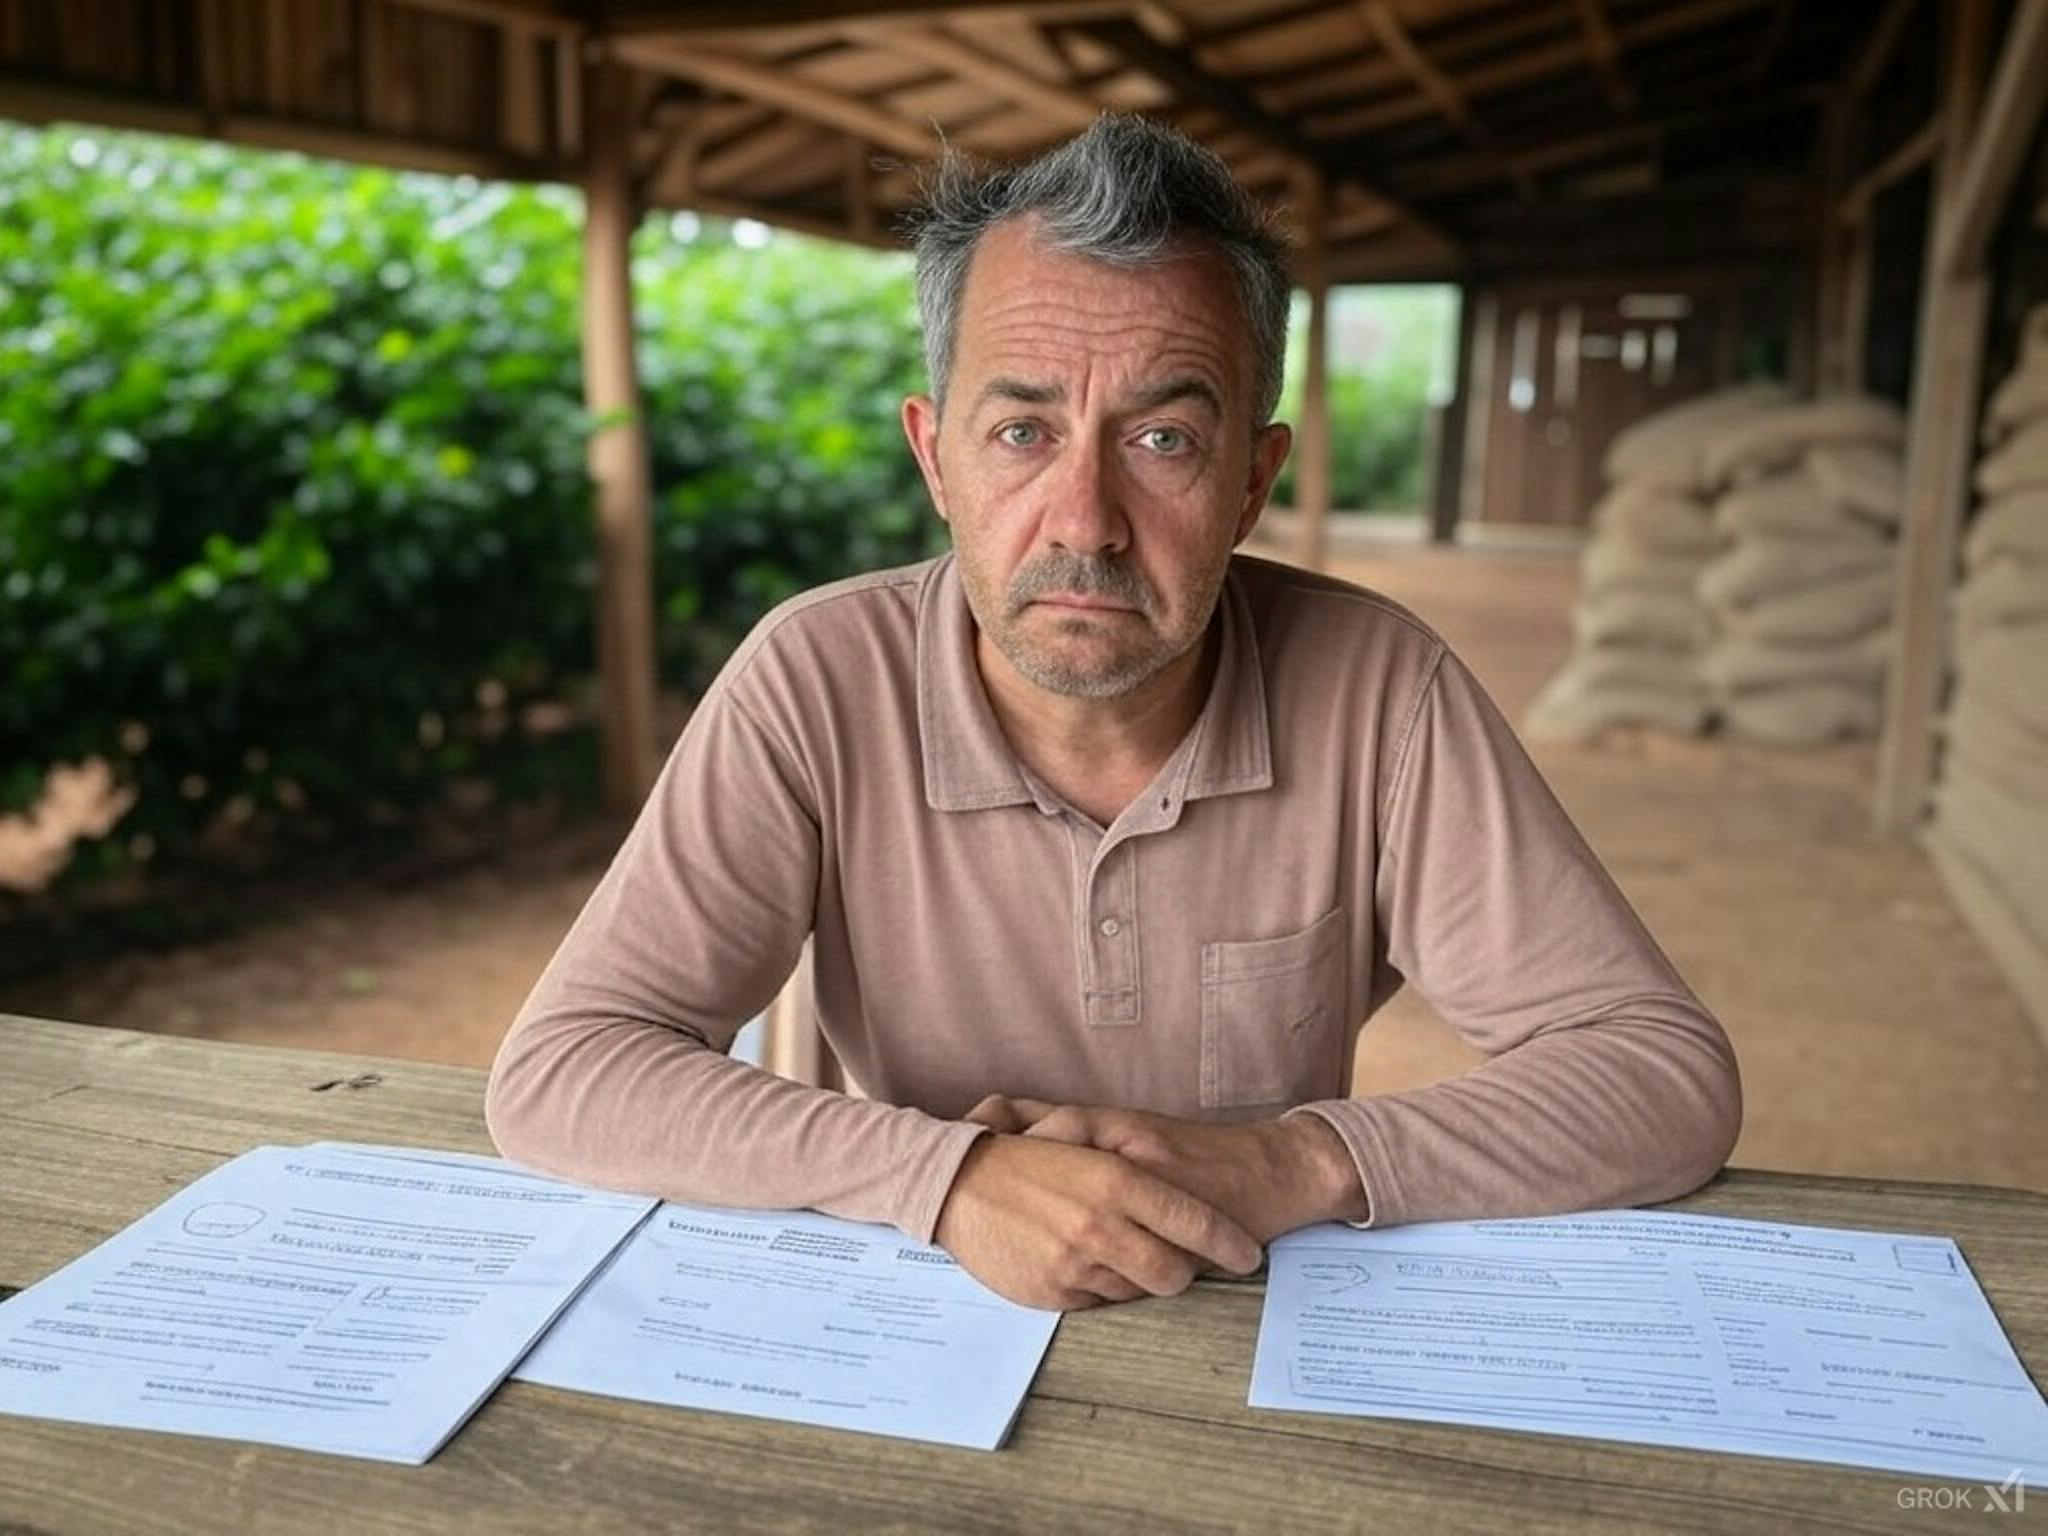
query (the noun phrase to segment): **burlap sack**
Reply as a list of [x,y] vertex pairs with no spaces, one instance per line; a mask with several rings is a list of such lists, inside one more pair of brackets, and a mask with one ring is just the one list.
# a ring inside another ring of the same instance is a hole
[[2009,899],[2015,914],[2036,939],[2048,940],[2048,811],[2037,797],[2019,797],[1960,763],[1934,787],[1935,817],[1942,831],[1954,840]]
[[1683,734],[1700,734],[1710,718],[1705,690],[1675,691],[1664,688],[1612,683],[1590,688],[1567,666],[1541,691],[1523,718],[1523,734],[1531,740],[1582,741],[1619,726],[1647,725]]
[[2048,355],[2010,374],[1992,395],[1985,412],[1984,439],[1990,443],[1996,443],[2034,420],[2048,415]]
[[1581,601],[1573,611],[1574,640],[1581,646],[1622,644],[1683,650],[1700,648],[1708,638],[1707,618],[1695,601],[1683,594],[1637,590],[1615,590]]
[[1734,482],[1739,476],[1789,465],[1817,444],[1864,443],[1896,447],[1904,441],[1904,415],[1889,402],[1866,396],[1842,396],[1808,403],[1788,405],[1739,421],[1720,432],[1700,451],[1701,472],[1707,484],[1718,487]]
[[1704,698],[1705,690],[1697,653],[1650,647],[1607,645],[1583,649],[1569,660],[1558,676],[1570,678],[1580,692],[1641,689],[1659,691],[1689,698]]
[[1581,559],[1581,592],[1590,597],[1621,590],[1665,591],[1689,597],[1707,561],[1700,555],[1662,555],[1621,539],[1601,538],[1586,546]]
[[1824,645],[1853,639],[1889,624],[1898,583],[1895,571],[1888,567],[1824,582],[1720,615],[1725,633],[1741,639],[1781,645]]
[[1636,482],[1689,490],[1701,486],[1700,453],[1706,442],[1723,428],[1791,400],[1790,392],[1778,383],[1755,382],[1690,400],[1637,422],[1614,438],[1603,462],[1604,475],[1611,483]]
[[[2004,557],[1976,566],[1956,591],[1954,602],[1955,630],[1959,644],[1966,644],[1979,632],[1996,626],[2024,625],[2048,626],[2048,566],[2035,565]],[[2043,675],[2040,686],[2048,689],[2048,674]]]
[[1888,631],[1878,630],[1860,638],[1829,645],[1780,646],[1758,641],[1723,637],[1710,647],[1701,661],[1700,672],[1717,698],[1808,683],[1831,682],[1874,690],[1881,685],[1890,650]]
[[2048,487],[2048,417],[2041,417],[2021,427],[1997,448],[1980,460],[1974,478],[1975,489],[1986,499],[1998,498],[2028,488]]
[[2048,627],[2031,625],[1991,626],[1975,632],[1957,647],[1957,669],[1963,684],[1980,695],[1985,705],[2003,710],[2035,733],[2048,734]]
[[1726,539],[1769,538],[1860,544],[1881,542],[1887,537],[1883,527],[1848,510],[1825,492],[1814,475],[1801,466],[1727,491],[1713,504],[1712,527]]
[[1904,462],[1896,450],[1862,443],[1829,443],[1809,448],[1803,464],[1829,501],[1842,509],[1891,529],[1902,519],[1905,496]]
[[2037,797],[2048,782],[2048,733],[2034,730],[1964,677],[1956,688],[1942,724],[1944,773],[1952,762],[1967,761],[1980,773],[2019,795]]
[[2048,487],[2017,491],[1984,503],[1970,522],[1964,541],[1965,565],[1971,569],[2003,556],[2038,565],[2048,565]]
[[1994,392],[1986,409],[1983,430],[1986,442],[1996,442],[2029,421],[2048,414],[2048,303],[2034,305],[2024,319],[2015,369]]
[[1596,537],[1620,539],[1660,555],[1703,555],[1713,550],[1719,541],[1705,505],[1691,496],[1648,482],[1631,482],[1608,492],[1594,507],[1590,521]]
[[1769,599],[1837,579],[1866,574],[1889,566],[1894,557],[1890,544],[1855,544],[1776,539],[1746,539],[1702,570],[1697,589],[1699,599],[1717,611],[1745,609]]
[[1780,745],[1815,745],[1838,739],[1866,737],[1876,733],[1882,704],[1875,689],[1824,682],[1733,695],[1720,705],[1720,714],[1730,733],[1756,741]]

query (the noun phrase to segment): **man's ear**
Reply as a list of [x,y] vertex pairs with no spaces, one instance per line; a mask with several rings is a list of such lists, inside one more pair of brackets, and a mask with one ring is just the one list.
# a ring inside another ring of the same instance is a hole
[[1248,477],[1245,503],[1239,519],[1233,544],[1241,543],[1251,533],[1266,505],[1274,483],[1292,446],[1292,430],[1287,424],[1275,422],[1262,428],[1254,434]]
[[939,406],[929,395],[918,394],[906,397],[901,407],[901,419],[904,433],[922,474],[935,510],[942,521],[949,521],[937,452],[940,418]]

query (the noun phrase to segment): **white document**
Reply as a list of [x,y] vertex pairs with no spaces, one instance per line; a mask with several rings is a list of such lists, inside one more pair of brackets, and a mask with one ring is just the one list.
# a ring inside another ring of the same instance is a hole
[[248,1440],[409,1463],[424,1462],[444,1443],[656,1202],[549,1181],[487,1158],[332,1146],[256,1149],[216,1169],[72,1264],[0,1304],[0,1413]]
[[1273,1243],[1249,1406],[1467,1424],[1801,1459],[2002,1483],[2017,1471],[2030,1484],[2048,1483],[2048,1413],[1953,1241],[1942,1238],[1804,1227],[1673,1213],[1618,1211],[1557,1218],[1426,1224],[1375,1231],[1318,1225]]
[[893,1229],[808,1213],[744,1211],[665,1204],[628,1242],[514,1373],[517,1379],[588,1392],[987,1449],[1004,1441],[1059,1321],[1059,1314],[1017,1306],[982,1286],[941,1249],[912,1242]]

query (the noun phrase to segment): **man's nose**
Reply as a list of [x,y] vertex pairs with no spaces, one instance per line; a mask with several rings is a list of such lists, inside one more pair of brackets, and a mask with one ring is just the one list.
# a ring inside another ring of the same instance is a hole
[[1117,554],[1128,546],[1130,531],[1116,479],[1114,459],[1091,434],[1073,440],[1044,489],[1050,499],[1041,522],[1041,533],[1048,542],[1080,555]]

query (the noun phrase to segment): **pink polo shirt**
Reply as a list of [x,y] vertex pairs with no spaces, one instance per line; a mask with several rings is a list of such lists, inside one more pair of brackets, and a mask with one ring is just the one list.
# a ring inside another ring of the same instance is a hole
[[[1234,559],[1218,605],[1219,663],[1200,717],[1150,785],[1107,829],[1064,802],[1018,761],[991,710],[975,662],[975,630],[951,556],[818,588],[775,609],[732,657],[679,740],[633,830],[512,1026],[490,1076],[488,1124],[507,1156],[590,1183],[727,1206],[816,1209],[930,1238],[958,1164],[981,1128],[956,1119],[988,1093],[1132,1107],[1210,1121],[1314,1112],[1334,1126],[1355,1158],[1376,1225],[1641,1203],[1676,1196],[1712,1176],[1741,1121],[1737,1070],[1724,1032],[1680,979],[1590,851],[1476,681],[1427,625],[1371,591],[1244,556]],[[1346,1097],[1356,1033],[1405,979],[1491,1060],[1456,1080],[1370,1099]],[[724,1054],[788,976],[810,936],[818,1027],[867,1099],[788,1082]]]

